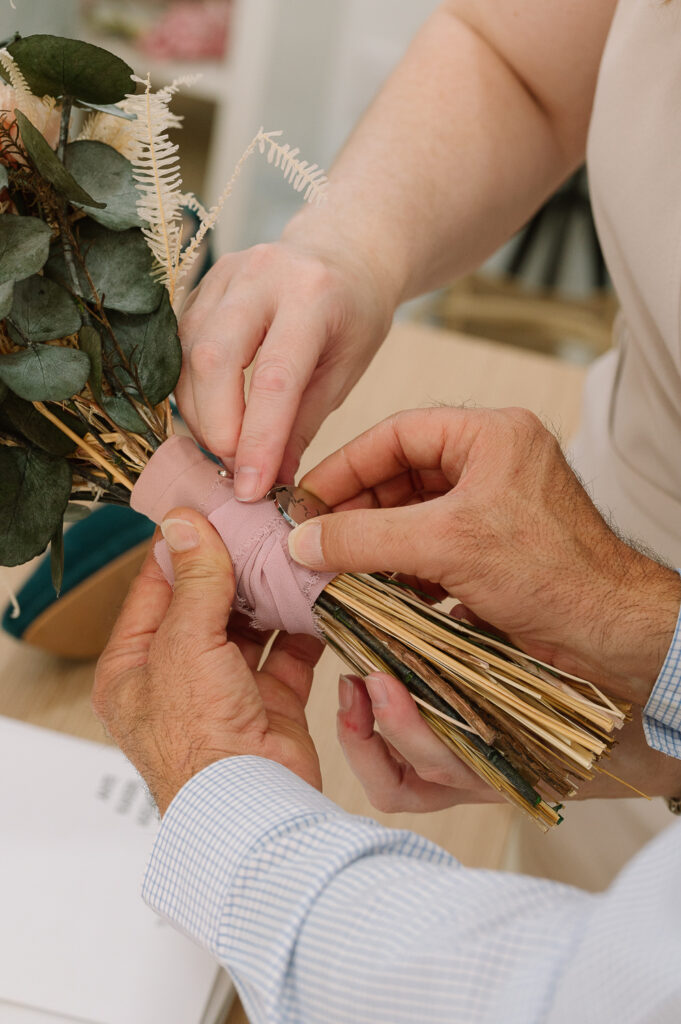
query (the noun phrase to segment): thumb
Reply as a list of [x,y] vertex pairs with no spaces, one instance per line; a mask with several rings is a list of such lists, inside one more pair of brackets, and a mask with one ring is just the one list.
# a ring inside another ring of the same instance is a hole
[[444,536],[443,523],[446,508],[439,498],[431,501],[398,508],[345,511],[318,517],[295,528],[289,535],[289,550],[292,558],[299,563],[317,570],[367,572],[378,571],[403,572],[437,582],[442,572],[445,555],[438,550],[437,538]]
[[182,626],[183,631],[190,631],[198,637],[223,639],[235,594],[234,572],[229,554],[219,534],[201,514],[189,508],[179,508],[171,511],[162,522],[161,529],[171,555],[174,574],[174,592],[166,620],[173,620]]

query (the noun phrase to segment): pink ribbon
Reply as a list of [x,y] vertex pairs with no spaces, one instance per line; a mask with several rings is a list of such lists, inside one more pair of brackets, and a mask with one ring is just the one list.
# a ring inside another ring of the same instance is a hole
[[[255,628],[262,630],[280,629],[290,633],[319,634],[311,607],[335,574],[322,574],[303,568],[290,558],[287,541],[290,528],[270,499],[247,505],[234,499],[231,481],[218,475],[218,466],[202,454],[191,438],[173,437],[164,443],[153,456],[137,482],[131,498],[131,506],[159,524],[170,510],[181,505],[192,507],[206,515],[225,543],[233,562],[236,582],[235,607],[247,615]],[[155,556],[169,583],[173,582],[172,561],[166,544],[164,540],[155,546]]]

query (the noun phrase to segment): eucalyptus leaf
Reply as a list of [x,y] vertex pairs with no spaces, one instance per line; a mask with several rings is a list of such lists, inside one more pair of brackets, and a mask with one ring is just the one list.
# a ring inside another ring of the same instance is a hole
[[130,162],[113,148],[99,141],[81,140],[69,144],[66,149],[65,165],[79,185],[97,200],[106,204],[104,208],[86,208],[86,212],[98,223],[117,231],[139,226],[140,220],[137,211],[137,200],[139,196]]
[[[152,405],[158,404],[174,389],[180,373],[182,360],[181,346],[177,333],[177,322],[167,293],[164,288],[162,300],[152,316],[135,316],[111,313],[110,322],[117,341],[133,370],[133,378],[128,378],[131,389],[139,387]],[[112,344],[105,342],[109,359],[120,366],[120,359]],[[122,367],[118,372],[119,378],[125,376],[125,371]]]
[[48,225],[38,218],[20,216],[3,213],[0,217],[0,284],[23,279],[38,272],[48,260],[51,231]]
[[[165,289],[163,285],[152,278],[153,258],[140,229],[132,228],[125,231],[113,231],[93,221],[88,216],[78,227],[78,244],[97,292],[107,309],[136,314],[152,313],[158,306]],[[61,248],[55,246],[44,271],[50,276],[66,283],[70,280]],[[78,294],[87,301],[92,301],[89,285],[82,271],[78,268],[79,283]]]
[[57,283],[41,275],[34,275],[16,284],[9,320],[21,333],[23,337],[31,341],[44,341],[66,337],[78,331],[81,325],[81,316],[75,301],[69,293]]
[[144,434],[148,428],[144,421],[126,398],[117,396],[104,396],[102,400],[102,407],[116,424],[123,430],[135,433]]
[[102,396],[102,345],[100,336],[97,330],[89,325],[84,325],[79,332],[78,344],[80,349],[88,355],[90,362],[90,370],[88,381],[95,397],[100,401]]
[[14,282],[10,280],[0,285],[0,319],[4,319],[9,313],[12,307],[14,291]]
[[[5,400],[0,406],[0,426],[5,426],[11,433],[20,435],[29,442],[53,455],[66,457],[76,449],[76,443],[37,410],[33,404],[9,392]],[[80,435],[84,433],[83,426],[78,418],[58,408],[51,411],[74,432]]]
[[75,104],[79,108],[102,113],[122,119],[129,120],[136,120],[135,114],[125,110],[115,104],[104,104],[90,103],[76,99]]
[[37,34],[18,39],[7,48],[27,80],[30,89],[36,96],[71,97],[86,103],[99,104],[113,104],[123,99],[127,93],[135,91],[130,79],[133,71],[123,60],[104,49],[89,43],[57,36]]
[[86,190],[82,188],[60,161],[43,136],[20,110],[16,109],[14,112],[21,135],[22,142],[32,162],[41,176],[52,184],[54,188],[73,203],[101,208],[105,205],[96,201]]
[[71,492],[72,476],[68,462],[32,448],[1,446],[0,451],[0,564],[9,566],[25,563],[43,551],[61,523]]
[[0,165],[0,190],[1,190],[7,187],[9,182],[8,173],[7,167],[4,165]]
[[51,539],[50,548],[50,562],[52,583],[57,597],[60,596],[63,581],[64,567],[64,553],[63,522],[60,522],[54,534]]
[[90,370],[89,357],[83,352],[72,348],[39,344],[31,344],[28,348],[6,355],[0,355],[0,379],[19,396],[29,401],[64,401],[79,393],[87,381]]

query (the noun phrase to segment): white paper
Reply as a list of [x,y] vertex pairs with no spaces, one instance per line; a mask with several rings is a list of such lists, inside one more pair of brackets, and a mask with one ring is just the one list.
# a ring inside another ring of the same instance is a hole
[[202,1024],[219,971],[211,957],[155,915],[140,899],[141,880],[158,824],[156,812],[141,779],[120,751],[0,717],[0,1005],[24,1006],[53,1017],[35,1019],[35,1024],[72,1019],[90,1024]]
[[65,1017],[25,1006],[17,1006],[0,1000],[0,1023],[5,1024],[84,1024],[80,1021],[74,1022],[74,1018]]

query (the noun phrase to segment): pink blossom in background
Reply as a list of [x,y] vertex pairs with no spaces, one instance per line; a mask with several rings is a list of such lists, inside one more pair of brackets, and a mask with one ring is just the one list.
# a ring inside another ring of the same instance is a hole
[[178,0],[172,3],[156,24],[138,40],[138,46],[147,55],[156,58],[170,58],[192,60],[221,58],[226,51],[231,4],[230,0]]

